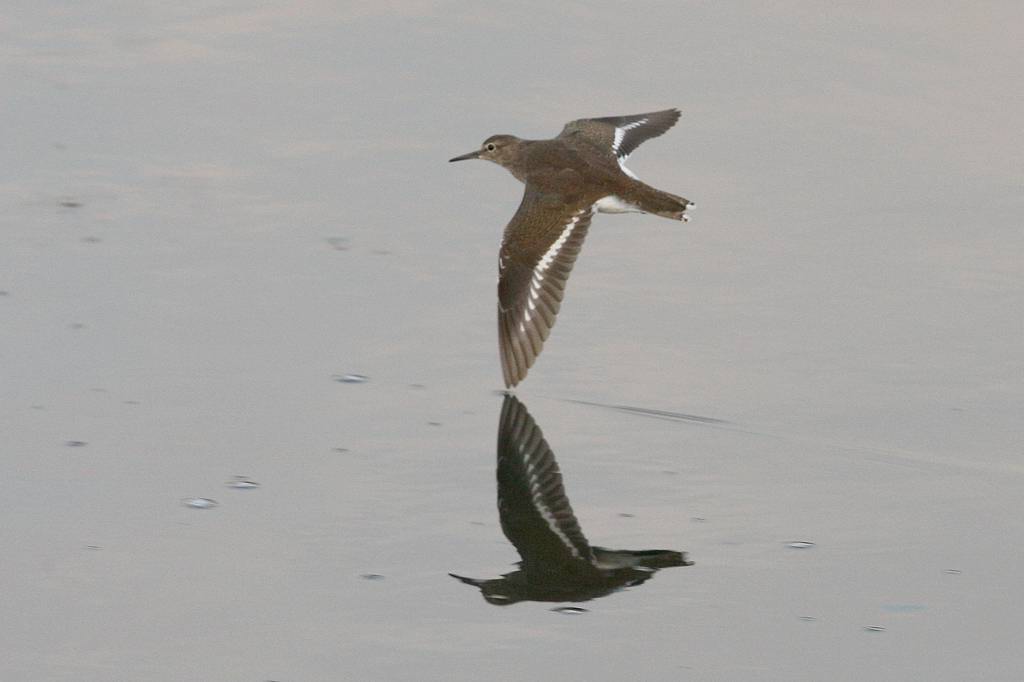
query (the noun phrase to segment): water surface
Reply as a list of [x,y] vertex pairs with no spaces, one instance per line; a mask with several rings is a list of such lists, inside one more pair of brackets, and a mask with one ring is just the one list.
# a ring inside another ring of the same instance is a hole
[[[1013,3],[901,3],[883,7],[682,3],[611,4],[420,2],[95,4],[44,2],[1,10],[0,327],[1,470],[0,678],[23,680],[442,680],[661,677],[726,680],[1019,680],[1022,451],[1024,400],[1024,210],[1021,9]],[[494,322],[494,283],[499,233],[519,202],[521,187],[497,166],[445,163],[495,132],[548,137],[573,117],[638,113],[675,105],[684,112],[680,124],[630,157],[640,178],[699,204],[687,226],[643,215],[596,217],[551,339],[518,394],[553,447],[586,538],[606,547],[684,549],[696,563],[584,603],[575,618],[530,600],[497,609],[447,574],[496,578],[522,559],[503,534],[495,504],[495,430],[502,401]],[[238,477],[260,482],[257,490],[226,487]],[[198,510],[181,502],[204,497],[219,505]]]

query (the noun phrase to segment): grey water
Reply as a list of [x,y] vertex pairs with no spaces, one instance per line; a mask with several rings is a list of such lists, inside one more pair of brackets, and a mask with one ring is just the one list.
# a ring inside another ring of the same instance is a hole
[[[721,680],[1020,680],[1020,654],[1024,403],[1024,95],[1021,80],[1023,8],[1015,3],[633,3],[476,3],[442,0],[389,2],[10,3],[0,11],[0,481],[0,680],[492,680],[663,677]],[[698,203],[687,225],[639,214],[595,217],[550,340],[516,395],[556,456],[567,499],[589,547],[684,552],[693,565],[664,567],[584,601],[524,599],[498,607],[451,574],[487,582],[523,570],[524,557],[502,526],[497,471],[503,398],[494,319],[497,243],[523,191],[503,170],[483,163],[454,172],[446,160],[496,133],[548,138],[573,118],[637,113],[675,106],[684,114],[673,130],[635,150],[629,167],[645,181]]]

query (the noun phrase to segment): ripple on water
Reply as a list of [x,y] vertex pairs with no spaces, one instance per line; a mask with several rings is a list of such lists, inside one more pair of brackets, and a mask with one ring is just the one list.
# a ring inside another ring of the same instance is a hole
[[246,476],[236,476],[225,484],[230,488],[242,490],[249,490],[259,488],[260,484],[252,480]]
[[213,499],[200,497],[182,498],[182,505],[194,509],[211,509],[219,506],[219,503]]
[[564,606],[560,607],[556,607],[549,610],[558,613],[569,615],[578,615],[590,612],[587,609],[579,607],[569,606]]
[[369,376],[353,373],[338,375],[334,375],[334,380],[339,383],[358,384],[367,383],[369,380]]

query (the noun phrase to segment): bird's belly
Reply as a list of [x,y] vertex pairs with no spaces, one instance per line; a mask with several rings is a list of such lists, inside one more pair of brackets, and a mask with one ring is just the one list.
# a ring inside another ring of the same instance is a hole
[[643,212],[640,208],[633,204],[627,202],[617,195],[608,195],[598,200],[595,204],[598,211],[604,213]]

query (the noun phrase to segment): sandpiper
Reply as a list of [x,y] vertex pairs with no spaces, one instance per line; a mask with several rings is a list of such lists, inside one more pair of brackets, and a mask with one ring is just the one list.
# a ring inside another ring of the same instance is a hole
[[644,114],[575,120],[568,123],[557,137],[546,140],[527,140],[508,135],[489,136],[479,149],[449,160],[483,159],[497,163],[526,185],[521,205],[505,229],[499,253],[498,316],[499,347],[505,385],[510,388],[524,379],[540,352],[554,324],[570,272],[579,253],[595,211],[608,213],[641,212],[678,220],[688,221],[685,211],[695,205],[681,197],[654,188],[640,181],[624,164],[628,156],[645,140],[662,135],[678,121],[681,112],[672,109]]

